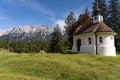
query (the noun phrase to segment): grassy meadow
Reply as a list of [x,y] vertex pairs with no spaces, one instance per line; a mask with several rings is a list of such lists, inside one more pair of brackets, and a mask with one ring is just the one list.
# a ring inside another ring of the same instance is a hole
[[45,53],[47,54],[37,53],[27,54],[23,53],[21,54],[11,53],[7,51],[3,50],[1,50],[0,53],[0,80],[120,80],[120,58],[119,54],[117,57],[108,57],[98,56],[86,54],[52,54]]

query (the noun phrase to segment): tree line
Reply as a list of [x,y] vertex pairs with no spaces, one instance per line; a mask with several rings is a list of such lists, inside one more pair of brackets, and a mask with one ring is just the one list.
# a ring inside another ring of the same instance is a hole
[[23,53],[31,53],[31,52],[35,53],[33,52],[37,53],[41,51],[39,50],[45,50],[45,52],[48,52],[48,48],[49,46],[48,45],[49,41],[28,41],[30,42],[26,41],[10,41],[12,42],[6,41],[0,41],[0,48],[3,48],[9,50],[10,52]]
[[[68,47],[64,46],[68,44],[67,43],[66,41],[61,41],[57,44],[58,45],[51,48],[50,47],[50,41],[28,41],[30,42],[26,41],[10,41],[12,42],[6,41],[0,41],[0,48],[3,49],[9,50],[10,52],[21,53],[38,53],[42,51],[46,52],[47,53],[54,53],[52,52],[59,53],[66,53],[66,48]],[[52,43],[51,47],[53,45]]]

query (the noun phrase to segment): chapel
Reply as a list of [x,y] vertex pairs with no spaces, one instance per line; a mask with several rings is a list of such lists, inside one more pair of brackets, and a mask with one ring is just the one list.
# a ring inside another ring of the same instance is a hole
[[97,55],[108,56],[116,56],[115,40],[114,38],[116,34],[115,31],[114,31],[108,26],[104,23],[104,21],[103,17],[100,13],[101,11],[98,6],[98,4],[96,7],[95,14],[92,19],[86,14],[81,15],[78,20],[78,21],[75,22],[72,27],[74,27],[75,31],[73,37],[73,41],[72,52],[77,52],[88,53]]

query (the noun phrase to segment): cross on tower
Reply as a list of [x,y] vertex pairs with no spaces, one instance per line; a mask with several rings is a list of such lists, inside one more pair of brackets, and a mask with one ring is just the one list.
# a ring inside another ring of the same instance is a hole
[[95,15],[96,15],[100,14],[101,10],[99,7],[99,6],[98,2],[97,2],[95,10]]

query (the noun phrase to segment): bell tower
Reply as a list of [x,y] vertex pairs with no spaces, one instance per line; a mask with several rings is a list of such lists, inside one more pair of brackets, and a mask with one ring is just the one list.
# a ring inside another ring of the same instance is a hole
[[93,23],[96,23],[103,22],[103,16],[100,14],[101,10],[98,6],[98,2],[96,5],[95,12],[95,14],[93,18]]

